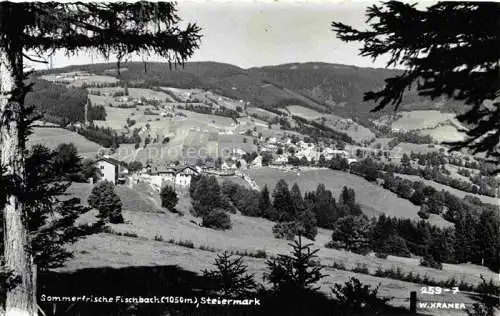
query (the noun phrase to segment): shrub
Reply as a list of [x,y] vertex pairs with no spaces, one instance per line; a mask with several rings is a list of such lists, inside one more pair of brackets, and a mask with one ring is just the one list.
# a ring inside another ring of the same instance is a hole
[[143,168],[143,164],[139,161],[135,161],[128,163],[127,167],[130,173],[131,172],[135,172],[141,170]]
[[121,234],[118,234],[126,237],[136,238],[139,236],[135,233],[131,232],[125,232]]
[[472,309],[467,309],[466,311],[468,316],[495,316],[495,311],[494,306],[496,305],[488,305],[484,304],[474,303],[472,307]]
[[383,270],[381,266],[378,266],[373,275],[379,277],[385,277],[386,275],[385,270]]
[[180,240],[176,242],[174,240],[174,243],[180,246],[181,246],[194,249],[195,247],[194,248],[194,243],[191,241],[184,240]]
[[166,208],[170,211],[172,212],[176,212],[175,206],[177,205],[178,201],[178,199],[177,194],[175,190],[172,186],[166,185],[161,190],[160,195],[162,207]]
[[154,240],[157,241],[163,241],[163,237],[161,235],[157,234],[156,236],[155,234]]
[[273,226],[272,231],[275,238],[280,239],[293,240],[296,234],[296,223],[294,222],[285,222],[281,223],[278,223]]
[[368,312],[372,315],[381,314],[387,307],[386,303],[389,299],[377,297],[379,287],[371,290],[369,285],[364,285],[357,279],[352,277],[351,279],[344,284],[337,284],[331,289],[335,297],[334,299],[339,306],[353,314],[359,314]]
[[[492,279],[488,282],[486,280],[481,274],[482,283],[476,287],[476,292],[481,293],[480,298],[481,303],[477,303],[473,304],[473,308],[467,310],[468,316],[492,316],[497,315],[495,308],[498,308],[498,298],[500,294],[500,288],[494,283]],[[462,289],[461,285],[459,288]]]
[[429,213],[423,210],[421,210],[416,214],[418,214],[420,218],[425,219],[423,220],[429,219],[430,215]]
[[476,287],[476,291],[479,293],[492,295],[497,297],[500,296],[500,287],[494,283],[492,278],[488,282],[481,274],[480,277],[482,281],[483,282]]
[[420,265],[426,267],[430,267],[436,269],[442,270],[442,263],[435,260],[432,256],[426,255],[420,261]]
[[212,247],[204,245],[201,245],[197,248],[204,251],[215,252],[216,252],[216,249]]
[[334,261],[332,265],[329,267],[331,267],[338,270],[343,270],[343,271],[347,270],[346,266],[343,263],[337,262]]
[[202,217],[202,226],[215,229],[223,230],[230,229],[231,227],[230,217],[228,214],[221,210],[216,209],[207,213],[207,214]]
[[380,252],[376,252],[375,255],[378,258],[383,259],[387,259],[388,255],[387,253]]
[[267,254],[265,250],[257,250],[257,251],[254,255],[255,258],[267,258]]
[[354,268],[353,267],[352,272],[365,274],[369,274],[369,271],[367,265],[363,263],[359,263],[359,261]]
[[226,251],[223,253],[217,255],[214,265],[215,269],[210,271],[206,270],[203,271],[203,276],[209,279],[214,286],[211,290],[212,294],[229,298],[238,298],[248,294],[256,288],[256,283],[254,279],[254,275],[248,273],[248,267],[243,264],[243,257],[234,257]]

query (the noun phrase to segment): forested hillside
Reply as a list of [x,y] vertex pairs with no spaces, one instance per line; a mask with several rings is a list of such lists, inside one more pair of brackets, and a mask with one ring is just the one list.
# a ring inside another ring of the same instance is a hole
[[[397,70],[380,69],[322,63],[287,64],[246,69],[227,64],[212,62],[196,62],[188,63],[183,67],[171,67],[165,63],[145,63],[131,62],[123,65],[119,79],[129,82],[130,86],[168,86],[182,88],[197,88],[206,89],[236,99],[241,99],[249,102],[253,105],[279,107],[289,105],[303,105],[321,111],[337,114],[346,117],[359,118],[360,122],[380,114],[368,113],[373,104],[363,102],[363,93],[372,89],[381,88],[384,84],[384,79],[397,74]],[[439,109],[447,111],[455,111],[460,104],[444,100],[428,101],[417,96],[411,90],[400,109]],[[97,74],[103,74],[116,73],[116,63],[107,63],[60,68],[51,72],[65,72],[77,70],[82,70]]]
[[36,80],[34,85],[32,91],[28,93],[25,100],[25,104],[28,106],[35,106],[36,112],[42,114],[44,120],[50,122],[61,125],[65,125],[74,122],[83,122],[84,118],[84,106],[87,101],[87,89],[67,87],[63,85],[56,84],[43,80]]

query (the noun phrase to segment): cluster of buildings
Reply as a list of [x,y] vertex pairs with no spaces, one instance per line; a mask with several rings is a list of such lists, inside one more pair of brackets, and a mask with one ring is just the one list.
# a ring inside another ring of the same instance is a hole
[[102,174],[102,178],[113,183],[124,183],[127,177],[131,181],[136,183],[142,181],[147,182],[158,190],[166,184],[170,184],[177,189],[189,188],[192,177],[201,174],[211,174],[221,176],[235,175],[243,178],[253,187],[258,187],[251,178],[246,179],[244,170],[250,168],[258,168],[268,164],[272,166],[288,166],[291,156],[300,159],[306,158],[309,162],[320,161],[322,156],[328,161],[335,157],[342,157],[352,161],[351,155],[346,151],[337,149],[332,146],[325,146],[300,140],[295,142],[288,138],[278,140],[276,137],[270,137],[259,143],[259,153],[250,154],[239,148],[233,148],[229,157],[225,160],[198,162],[192,165],[186,164],[172,165],[161,167],[146,166],[143,170],[130,175],[125,165],[118,160],[108,157],[102,157],[97,162],[97,166]]
[[113,158],[105,156],[97,160],[96,164],[101,176],[101,180],[105,180],[115,184],[125,183],[127,177],[136,181],[140,179],[149,182],[155,187],[161,188],[165,182],[171,183],[173,186],[184,187],[189,187],[192,176],[200,174],[202,171],[199,167],[187,166],[172,166],[162,169],[156,169],[152,170],[151,167],[146,167],[136,175],[129,175],[129,172],[126,166],[121,162]]
[[326,160],[330,160],[335,157],[350,158],[349,152],[337,149],[333,146],[324,146],[310,142],[306,142],[301,140],[295,143],[289,138],[280,142],[276,137],[272,137],[261,143],[260,153],[269,153],[273,155],[273,159],[270,164],[281,165],[288,163],[290,157],[294,156],[299,159],[306,158],[309,162],[314,161],[319,161],[322,155]]

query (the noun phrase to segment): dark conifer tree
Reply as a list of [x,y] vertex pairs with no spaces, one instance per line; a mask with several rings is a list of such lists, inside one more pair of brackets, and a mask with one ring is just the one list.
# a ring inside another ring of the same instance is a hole
[[479,264],[481,259],[479,259],[474,255],[477,253],[478,249],[475,248],[476,234],[476,221],[470,212],[466,212],[458,214],[455,224],[455,255],[457,263],[462,263],[474,261]]
[[304,211],[306,207],[299,187],[297,183],[294,183],[290,191],[290,195],[293,211],[294,216],[296,216]]
[[499,272],[500,266],[500,231],[498,214],[493,211],[484,211],[480,214],[476,232],[476,246],[479,251],[479,255],[482,262],[486,266],[495,272]]
[[332,239],[328,246],[335,248],[340,248],[357,253],[364,254],[370,251],[369,232],[369,220],[364,216],[354,216],[350,215],[341,218],[336,221],[333,226]]
[[264,185],[264,186],[260,192],[259,199],[259,208],[262,214],[267,214],[269,211],[271,207],[270,194],[267,185]]
[[213,284],[212,293],[224,297],[237,299],[249,294],[251,292],[256,289],[257,285],[254,279],[254,275],[249,273],[248,272],[248,268],[243,262],[243,257],[232,256],[227,251],[220,254],[218,254],[214,263],[215,269],[211,270],[204,270],[203,275],[209,279]]
[[99,211],[98,217],[104,222],[109,222],[115,224],[123,223],[124,221],[122,214],[122,204],[119,196],[115,192],[113,183],[105,180],[100,182],[95,185],[90,194],[88,200],[88,204]]
[[355,191],[351,188],[344,186],[342,191],[341,196],[342,203],[347,205],[352,206],[355,204]]
[[1,206],[4,212],[5,266],[21,279],[15,290],[8,290],[5,307],[6,313],[15,313],[19,315],[33,315],[37,313],[33,292],[34,287],[31,269],[32,252],[29,241],[22,196],[25,189],[22,185],[26,182],[25,169],[25,143],[30,123],[37,118],[32,116],[33,111],[24,106],[25,97],[31,86],[26,84],[27,75],[24,71],[24,60],[38,61],[60,49],[71,55],[83,50],[97,52],[107,58],[114,54],[124,56],[134,53],[140,54],[153,52],[172,63],[184,63],[199,45],[200,29],[196,24],[187,24],[183,29],[179,25],[180,20],[173,3],[162,2],[112,3],[86,3],[38,2],[24,3],[2,2],[0,6],[0,79],[1,83],[0,94],[6,97],[0,99],[0,141],[2,154],[1,163],[2,177],[12,179]]
[[266,261],[269,271],[264,276],[266,280],[273,284],[274,290],[283,294],[292,294],[303,293],[311,291],[316,291],[319,289],[314,285],[326,275],[321,274],[322,267],[316,261],[318,249],[311,250],[312,244],[303,244],[300,235],[293,243],[289,244],[292,248],[292,255],[287,255],[279,254],[277,258]]
[[319,184],[315,192],[308,194],[307,200],[308,202],[309,208],[316,217],[318,226],[324,228],[330,228],[337,217],[336,206],[335,199],[331,191],[327,190],[324,184]]
[[[28,215],[28,224],[33,252],[34,260],[42,270],[61,266],[67,258],[72,257],[72,253],[66,246],[81,237],[100,230],[100,225],[89,226],[85,225],[78,225],[74,222],[81,215],[87,212],[90,208],[82,206],[77,198],[67,198],[67,190],[71,184],[67,179],[79,168],[79,160],[70,159],[65,160],[63,169],[56,161],[61,162],[60,152],[56,149],[52,151],[41,145],[35,145],[28,152],[26,160],[26,188],[24,200],[24,206]],[[0,245],[3,245],[3,238],[1,238]]]
[[276,212],[278,217],[278,221],[284,221],[282,222],[291,221],[295,218],[294,217],[291,197],[288,185],[282,178],[277,183],[273,192],[273,201],[272,203],[274,211]]
[[466,133],[469,137],[465,141],[454,143],[455,148],[467,147],[474,152],[485,152],[489,159],[499,165],[500,153],[500,112],[499,95],[500,79],[498,75],[500,68],[498,61],[500,57],[498,25],[498,16],[500,16],[500,4],[493,2],[469,3],[455,2],[439,2],[422,10],[415,5],[397,1],[389,1],[381,5],[374,5],[368,8],[366,14],[369,28],[361,31],[339,22],[332,22],[333,29],[341,40],[348,42],[361,42],[360,55],[376,59],[382,56],[389,56],[388,66],[402,66],[405,70],[395,76],[385,80],[385,87],[380,90],[365,93],[364,100],[377,102],[374,112],[390,105],[399,106],[403,100],[406,90],[416,91],[420,96],[434,99],[444,96],[463,102],[468,111],[463,111],[457,118],[472,128]]
[[409,156],[405,153],[404,153],[401,159],[401,165],[405,168],[407,168],[411,167],[411,162]]

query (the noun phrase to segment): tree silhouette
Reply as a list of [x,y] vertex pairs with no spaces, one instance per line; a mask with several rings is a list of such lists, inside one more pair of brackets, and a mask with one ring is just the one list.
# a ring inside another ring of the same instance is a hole
[[22,200],[25,178],[25,143],[30,124],[35,118],[31,115],[33,109],[24,107],[24,98],[32,85],[24,83],[29,73],[24,73],[24,60],[39,61],[45,55],[50,55],[60,49],[68,55],[72,55],[84,50],[97,52],[107,58],[114,54],[122,57],[133,53],[142,54],[153,53],[167,60],[170,64],[183,63],[192,55],[199,44],[199,27],[195,24],[188,24],[183,30],[179,26],[180,19],[176,12],[175,4],[169,3],[126,2],[108,3],[71,3],[41,2],[23,3],[1,2],[0,7],[0,124],[1,164],[4,169],[2,176],[8,178],[10,184],[6,189],[5,198],[2,202],[5,230],[5,267],[21,277],[21,282],[12,290],[7,292],[5,308],[7,314],[26,315],[33,315],[37,313],[34,301],[31,265],[31,253]]
[[273,200],[272,205],[278,217],[278,221],[289,221],[293,220],[293,215],[294,210],[293,210],[291,197],[288,185],[282,178],[277,183],[274,190],[272,194]]
[[498,16],[500,16],[500,4],[492,2],[486,3],[440,2],[423,10],[417,9],[415,5],[394,1],[389,1],[380,6],[374,5],[368,8],[366,14],[370,29],[361,31],[339,22],[333,22],[332,26],[338,38],[346,42],[358,41],[364,43],[359,54],[376,59],[382,56],[390,56],[386,66],[402,66],[405,70],[401,73],[385,80],[385,87],[378,91],[365,92],[364,101],[375,101],[378,105],[371,111],[377,111],[389,105],[398,107],[402,101],[406,90],[416,89],[419,95],[433,99],[444,96],[464,103],[469,109],[456,118],[472,127],[467,131],[468,137],[463,141],[451,143],[453,149],[468,148],[474,153],[483,152],[494,162],[498,162],[500,155],[499,141],[500,137],[500,79],[498,75],[500,68],[500,39],[498,31]]
[[203,275],[212,281],[215,285],[214,294],[229,298],[238,298],[256,289],[257,286],[253,274],[248,273],[248,268],[243,261],[243,257],[233,256],[226,251],[221,254],[218,254],[214,263],[215,269],[211,270],[204,270]]
[[277,258],[274,258],[266,262],[269,272],[264,275],[265,279],[272,283],[275,291],[284,293],[313,292],[318,291],[319,287],[315,286],[317,282],[321,280],[325,275],[321,274],[322,267],[317,260],[317,253],[320,249],[311,250],[312,243],[306,244],[302,244],[302,239],[299,234],[299,237],[289,244],[292,248],[292,255],[287,255],[279,254]]
[[96,184],[93,188],[88,198],[88,204],[98,210],[99,214],[96,216],[103,222],[109,222],[114,224],[123,223],[124,221],[122,214],[122,204],[120,198],[116,193],[114,189],[114,184],[108,181],[104,180]]

